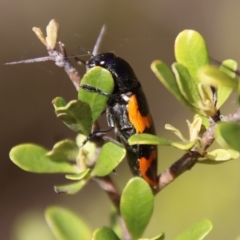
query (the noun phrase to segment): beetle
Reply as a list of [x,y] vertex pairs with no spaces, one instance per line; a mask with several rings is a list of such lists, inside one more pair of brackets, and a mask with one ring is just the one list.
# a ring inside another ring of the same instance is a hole
[[110,52],[105,52],[91,57],[91,59],[85,63],[88,70],[96,66],[99,66],[108,70],[111,74],[114,80],[114,91],[110,94],[105,93],[100,90],[85,84],[80,87],[86,90],[100,93],[109,97],[107,104],[106,111],[107,123],[110,128],[115,130],[116,136],[118,141],[123,144],[127,151],[127,157],[130,168],[134,175],[140,176],[147,181],[152,188],[156,188],[158,184],[157,177],[157,145],[128,145],[128,138],[134,134],[139,133],[146,133],[155,134],[155,130],[154,126],[146,98],[139,82],[132,68],[128,62],[121,58]]

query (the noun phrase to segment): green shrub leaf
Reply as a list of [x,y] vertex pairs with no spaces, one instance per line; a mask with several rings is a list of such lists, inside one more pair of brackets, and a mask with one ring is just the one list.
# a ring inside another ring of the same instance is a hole
[[120,205],[120,211],[122,215],[128,229],[133,238],[136,239],[140,237],[143,233],[152,215],[154,204],[154,199],[152,191],[147,182],[139,177],[135,177],[130,180],[124,189],[122,195]]
[[235,122],[226,122],[228,123],[221,122],[223,123],[218,123],[216,127],[215,128],[215,134],[217,142],[222,146],[227,148],[231,148],[237,151],[240,151],[240,143],[239,139],[240,133],[240,124]]
[[152,238],[141,238],[137,240],[164,240],[165,238],[165,237],[164,233],[162,233]]
[[92,120],[91,111],[90,107],[87,103],[76,100],[73,100],[64,106],[62,106],[64,103],[62,99],[56,98],[52,101],[54,106],[57,117],[61,119],[64,123],[66,125],[72,130],[76,132],[83,133],[83,134],[88,136],[90,134],[93,121]]
[[173,73],[164,62],[157,60],[151,64],[151,68],[153,72],[154,72],[156,76],[160,81],[176,98],[179,101],[184,105],[189,108],[193,111],[195,111],[195,107],[194,109],[189,103],[182,95],[177,84],[175,77]]
[[176,238],[173,240],[200,240],[204,239],[207,234],[212,230],[212,223],[208,220],[206,219],[194,225],[187,230],[181,234]]
[[97,229],[93,234],[92,240],[120,240],[114,232],[113,230],[107,227],[104,227]]
[[170,140],[153,135],[145,133],[141,134],[136,134],[131,136],[128,140],[129,144],[132,145],[144,144],[153,145],[172,146],[182,150],[188,150],[192,148],[196,142],[195,141],[189,142],[190,141],[182,142],[174,142]]
[[88,176],[90,173],[91,169],[88,168],[78,174],[71,174],[71,175],[69,174],[65,175],[66,178],[70,180],[81,180]]
[[[230,77],[232,78],[236,78],[236,75],[234,71],[236,71],[238,66],[236,61],[230,59],[223,61],[221,66],[219,70],[225,73]],[[217,99],[217,109],[219,109],[224,103],[227,100],[231,93],[233,89],[230,87],[228,87],[221,85],[218,86]]]
[[176,80],[180,91],[183,96],[189,104],[198,109],[199,108],[201,107],[202,103],[202,101],[199,95],[197,86],[195,82],[191,77],[186,67],[179,63],[174,63],[172,66],[173,71],[175,74]]
[[51,160],[56,161],[72,161],[76,162],[76,159],[78,155],[79,149],[79,148],[75,142],[71,140],[67,139],[59,142],[54,145],[52,150],[47,153],[46,156],[48,156]]
[[145,133],[141,134],[137,134],[133,135],[128,139],[128,143],[131,145],[145,144],[154,145],[158,145],[169,146],[171,145],[171,141],[167,139],[163,138],[153,135]]
[[185,30],[178,34],[178,35],[175,42],[175,57],[177,61],[177,62],[181,64],[187,68],[193,80],[195,81],[196,85],[198,85],[199,81],[197,74],[198,71],[200,67],[204,66],[209,64],[209,60],[207,47],[204,38],[197,32],[193,30]]
[[67,240],[86,239],[91,239],[91,233],[88,227],[79,217],[69,210],[61,207],[53,206],[48,208],[47,208],[45,212],[45,218],[49,226],[57,240]]
[[[198,73],[199,78],[203,83],[216,87],[216,88],[221,85],[222,86],[231,88],[237,90],[238,86],[238,80],[235,78],[230,77],[229,75],[224,72],[220,71],[217,67],[210,65],[209,66],[205,66],[200,69]],[[221,104],[221,101],[220,102]]]
[[54,186],[54,189],[56,193],[61,194],[75,194],[79,191],[85,186],[88,181],[86,180],[83,180],[75,182],[68,184],[60,185],[58,186]]
[[10,154],[10,159],[18,166],[22,169],[26,171],[38,173],[70,173],[74,174],[79,172],[78,168],[68,163],[64,162],[59,162],[53,161],[48,157],[46,155],[48,151],[42,147],[32,144],[21,144],[11,149]]
[[121,147],[115,143],[109,142],[105,144],[104,144],[99,155],[95,166],[92,172],[92,176],[105,176],[113,171],[124,158],[126,154],[126,152],[125,148]]
[[66,100],[61,97],[57,97],[53,99],[52,102],[54,109],[56,110],[61,107],[65,107],[67,104]]
[[106,96],[102,96],[104,95],[95,92],[91,92],[86,90],[81,87],[82,86],[86,84],[101,90],[105,92],[106,93],[112,93],[114,86],[113,78],[112,77],[111,73],[107,70],[103,68],[97,66],[89,70],[84,76],[81,82],[81,83],[78,95],[79,100],[88,103],[91,109],[92,115],[92,122],[96,122],[94,121],[101,115],[104,110],[106,106],[106,104],[109,98]]
[[227,149],[217,149],[207,153],[206,156],[208,159],[218,161],[226,161],[238,158],[239,156],[239,152],[235,151],[231,149],[225,150]]
[[171,142],[171,146],[172,146],[181,150],[185,150],[186,151],[191,149],[196,143],[196,141],[190,141],[186,142]]

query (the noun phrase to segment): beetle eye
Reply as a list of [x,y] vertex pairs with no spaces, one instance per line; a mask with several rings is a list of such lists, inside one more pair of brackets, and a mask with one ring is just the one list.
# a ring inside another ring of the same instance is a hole
[[105,65],[105,61],[101,61],[100,64],[101,65]]

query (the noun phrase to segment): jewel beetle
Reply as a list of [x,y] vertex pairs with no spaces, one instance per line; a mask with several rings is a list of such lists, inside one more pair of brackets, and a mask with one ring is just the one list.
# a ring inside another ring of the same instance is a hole
[[[128,62],[121,58],[110,52],[105,52],[91,57],[91,59],[85,63],[88,70],[96,66],[99,66],[108,70],[112,74],[114,81],[114,90],[109,96],[106,109],[106,114],[108,126],[115,129],[116,136],[118,141],[123,144],[127,151],[127,157],[129,165],[134,175],[140,176],[146,180],[152,188],[156,188],[158,184],[157,177],[157,145],[134,145],[130,146],[128,143],[128,138],[134,134],[139,133],[146,133],[155,134],[155,129],[146,98],[139,82],[132,68]],[[99,92],[101,95],[101,90],[95,89],[88,85],[82,85],[81,87],[88,91]]]

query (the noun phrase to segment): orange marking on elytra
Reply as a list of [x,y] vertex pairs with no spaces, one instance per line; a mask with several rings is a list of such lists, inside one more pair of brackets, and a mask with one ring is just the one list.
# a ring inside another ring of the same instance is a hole
[[[157,161],[157,151],[155,150],[154,149],[151,153],[150,157],[148,159],[144,157],[141,157],[139,160],[139,168],[143,178],[152,186],[154,187],[154,186],[156,187],[158,183],[157,184],[157,179],[153,179],[157,177],[155,176],[151,176],[147,175],[147,172],[148,170],[151,166],[153,162],[153,161]],[[151,177],[153,178],[150,178]]]
[[137,103],[136,95],[132,95],[129,100],[128,105],[128,112],[130,121],[135,128],[137,133],[143,133],[146,128],[150,128],[152,122],[150,114],[149,114],[146,116],[142,116],[139,110],[138,101]]

